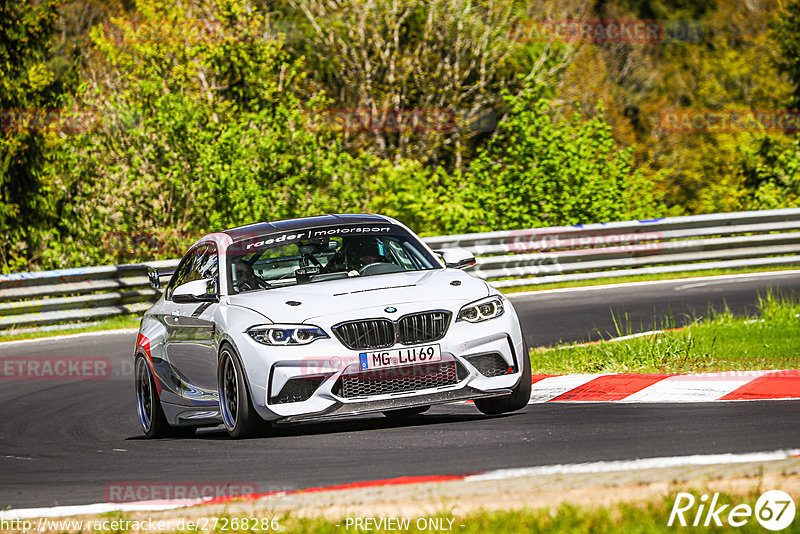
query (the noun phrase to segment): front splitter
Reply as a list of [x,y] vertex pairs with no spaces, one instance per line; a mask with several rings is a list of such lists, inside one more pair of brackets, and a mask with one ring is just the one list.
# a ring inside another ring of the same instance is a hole
[[304,414],[284,417],[273,422],[278,424],[337,419],[400,409],[434,405],[481,398],[504,396],[512,393],[512,389],[500,389],[487,392],[468,387],[445,392],[440,392],[410,397],[403,397],[347,403],[340,402],[323,411],[312,414]]

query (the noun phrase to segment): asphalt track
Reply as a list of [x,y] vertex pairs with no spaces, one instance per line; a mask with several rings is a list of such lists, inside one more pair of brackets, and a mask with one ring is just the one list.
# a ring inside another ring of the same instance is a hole
[[[438,406],[424,415],[397,422],[376,415],[341,422],[284,427],[268,437],[232,442],[220,429],[205,429],[192,439],[144,440],[136,419],[130,358],[135,337],[129,333],[0,346],[0,357],[95,356],[111,358],[113,373],[110,379],[90,381],[0,381],[0,509],[104,502],[106,485],[148,481],[166,483],[194,482],[255,483],[260,492],[284,490],[404,476],[470,473],[502,468],[694,454],[739,453],[800,447],[799,401],[654,405],[650,404],[534,404],[515,414],[486,418],[470,405]],[[531,346],[615,336],[614,316],[627,318],[624,330],[640,331],[660,326],[659,318],[671,314],[679,325],[727,305],[734,313],[753,312],[757,294],[769,287],[784,293],[800,293],[799,273],[709,281],[695,280],[600,289],[582,289],[515,296],[514,300]]]

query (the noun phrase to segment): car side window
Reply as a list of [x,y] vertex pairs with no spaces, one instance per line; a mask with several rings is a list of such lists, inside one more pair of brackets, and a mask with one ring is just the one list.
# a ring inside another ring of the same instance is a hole
[[169,283],[165,289],[165,297],[167,300],[171,300],[174,289],[188,280],[188,276],[194,259],[193,255],[195,250],[191,249],[184,257],[179,264]]
[[195,259],[188,281],[192,281],[202,279],[209,279],[218,280],[218,258],[216,246],[211,244],[198,247],[197,253]]
[[165,291],[165,298],[171,300],[174,289],[179,286],[192,281],[202,279],[211,279],[218,280],[218,258],[215,244],[205,244],[192,249],[188,252],[180,263]]

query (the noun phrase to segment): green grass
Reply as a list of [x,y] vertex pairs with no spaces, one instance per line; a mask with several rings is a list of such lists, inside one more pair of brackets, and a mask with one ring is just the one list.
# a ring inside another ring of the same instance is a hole
[[501,292],[510,294],[518,292],[554,289],[573,287],[581,287],[625,283],[636,282],[666,280],[695,278],[699,277],[753,273],[784,271],[793,269],[786,266],[762,267],[753,270],[743,269],[711,269],[699,271],[674,273],[652,274],[588,280],[527,285],[516,287],[501,288]]
[[0,335],[0,342],[24,339],[30,339],[60,335],[67,335],[88,332],[128,328],[137,328],[141,320],[141,315],[126,315],[100,320],[95,324],[81,328],[32,332],[12,335]]
[[[607,507],[587,507],[564,504],[556,508],[525,509],[517,511],[483,512],[462,516],[443,515],[438,517],[453,519],[452,532],[459,534],[514,533],[530,533],[545,534],[554,533],[652,534],[675,530],[690,530],[694,532],[715,532],[736,533],[766,532],[754,518],[750,518],[747,524],[738,528],[727,525],[727,515],[721,514],[723,526],[714,528],[667,526],[668,521],[675,497],[674,493],[660,500],[638,503],[623,503]],[[343,524],[315,518],[286,522],[286,532],[332,534],[355,532],[353,527],[346,531]],[[718,504],[732,503],[725,511],[738,504],[748,504],[753,508],[759,495],[753,494],[744,497],[720,494]],[[796,520],[781,533],[800,532],[800,521]],[[429,529],[417,529],[413,518],[407,532],[436,532]],[[387,530],[378,530],[372,532],[392,532]],[[691,520],[687,512],[686,517],[691,525]],[[697,497],[702,493],[694,492]]]
[[[395,532],[408,532],[412,533],[449,531],[458,534],[482,534],[527,533],[548,534],[587,533],[610,534],[618,533],[631,534],[653,534],[671,531],[742,533],[766,532],[753,516],[749,517],[745,526],[737,527],[729,526],[727,513],[736,505],[747,504],[753,509],[760,492],[752,491],[743,496],[720,493],[717,505],[729,505],[720,516],[723,527],[691,527],[698,505],[684,515],[689,526],[681,527],[675,522],[671,528],[667,525],[678,489],[661,498],[637,502],[625,502],[606,507],[578,506],[566,503],[556,507],[502,511],[484,511],[454,516],[448,512],[423,518],[444,520],[449,529],[439,530],[427,528],[417,528],[420,517],[396,515],[409,520],[409,529],[380,529],[360,530],[350,524],[348,529],[345,518],[334,520],[318,518],[297,518],[283,515],[276,518],[279,525],[278,532],[289,533],[340,534],[356,532],[386,533]],[[213,532],[273,532],[270,530],[231,528],[231,521],[236,516],[223,516],[223,520],[217,523],[226,526],[224,530],[219,527]],[[800,532],[800,520],[796,520],[781,532],[786,533]],[[689,491],[695,495],[696,503],[700,503],[700,496],[711,492]],[[263,513],[249,514],[261,518],[270,516]],[[123,520],[126,515],[111,514]],[[180,532],[197,532],[185,529]],[[701,524],[706,519],[703,514]]]
[[[550,349],[534,349],[531,354],[533,372],[545,374],[619,372],[632,373],[653,372],[678,373],[741,370],[800,369],[800,299],[780,298],[769,293],[758,298],[759,316],[747,318],[735,317],[729,312],[718,314],[704,322],[696,322],[683,330],[656,334],[627,340],[583,346],[563,346]],[[672,324],[671,318],[666,318],[661,328],[669,328]],[[620,337],[631,332],[618,331]]]

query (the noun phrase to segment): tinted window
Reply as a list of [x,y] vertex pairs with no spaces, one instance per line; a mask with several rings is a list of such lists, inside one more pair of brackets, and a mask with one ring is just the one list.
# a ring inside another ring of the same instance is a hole
[[345,278],[434,269],[442,267],[422,245],[417,238],[402,228],[390,224],[352,225],[334,227],[323,227],[261,236],[235,243],[229,248],[227,265],[229,280],[233,293]]
[[188,282],[201,279],[211,279],[218,280],[218,257],[215,244],[204,244],[191,249],[182,260],[170,281],[166,289],[166,298],[170,299],[175,288]]

